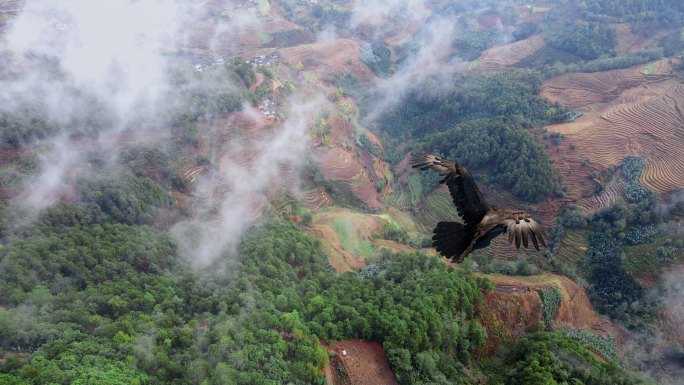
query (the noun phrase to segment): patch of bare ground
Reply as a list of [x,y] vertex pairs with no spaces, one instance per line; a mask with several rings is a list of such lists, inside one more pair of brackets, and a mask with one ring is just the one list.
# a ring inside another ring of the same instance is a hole
[[[413,252],[417,249],[391,240],[377,239],[375,235],[380,233],[389,220],[388,215],[379,215],[356,212],[349,209],[331,207],[314,213],[310,232],[319,239],[331,265],[337,272],[342,272],[364,268],[368,262],[376,261],[380,248],[387,248],[393,251],[404,251]],[[392,218],[403,223],[401,213]],[[408,224],[405,228],[412,228]]]
[[509,44],[496,46],[488,49],[481,55],[477,62],[476,71],[501,70],[514,66],[540,49],[544,47],[545,43],[542,35],[533,35],[528,38]]
[[535,2],[534,5],[527,5],[521,6],[516,9],[519,23],[528,22],[536,23],[540,23],[544,21],[547,12],[549,8],[549,4],[544,4],[541,2]]
[[487,330],[487,337],[485,345],[478,353],[487,356],[495,353],[499,345],[512,340],[516,340],[525,334],[529,328],[540,323],[542,317],[540,297],[537,292],[530,291],[527,286],[502,284],[497,286],[494,292],[485,294],[484,306],[478,317],[478,321]]
[[630,51],[635,48],[640,48],[639,45],[643,43],[643,39],[639,38],[634,32],[631,23],[619,23],[611,25],[616,33],[616,53],[625,53]]
[[344,340],[333,343],[330,348],[334,352],[330,367],[332,382],[335,385],[399,385],[392,371],[386,354],[381,344],[377,342],[372,342],[361,340]]
[[[332,126],[332,129],[330,134],[329,143],[333,143],[337,146],[344,148],[352,148],[355,144],[354,136],[355,128],[349,118],[337,114],[330,117],[328,121]],[[356,109],[352,99],[347,100],[351,109]]]
[[333,82],[339,74],[350,73],[356,77],[360,82],[368,82],[374,77],[372,72],[360,61],[360,42],[348,39],[334,39],[308,44],[304,44],[280,49],[281,58],[282,62],[293,68],[305,71],[314,71],[319,78],[329,83]]
[[542,318],[541,299],[538,291],[554,286],[558,288],[561,294],[561,301],[554,317],[554,323],[561,328],[582,329],[601,335],[608,335],[620,339],[619,331],[610,321],[599,316],[592,307],[587,294],[583,289],[570,279],[564,276],[548,273],[540,275],[523,277],[493,274],[484,276],[493,281],[496,285],[494,292],[485,295],[485,301],[479,316],[480,323],[487,329],[488,334],[486,347],[481,352],[486,355],[492,354],[500,343],[516,339],[523,335],[528,328],[539,324]]

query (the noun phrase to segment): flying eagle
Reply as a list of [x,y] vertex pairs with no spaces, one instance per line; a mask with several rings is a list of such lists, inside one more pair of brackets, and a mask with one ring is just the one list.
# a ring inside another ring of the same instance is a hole
[[498,209],[491,206],[481,194],[472,175],[464,166],[431,154],[413,153],[411,161],[412,167],[423,170],[432,169],[444,177],[440,182],[446,184],[463,223],[441,221],[434,230],[433,245],[440,254],[460,264],[472,250],[487,247],[496,236],[507,232],[509,243],[515,242],[517,249],[521,243],[527,248],[530,240],[537,251],[540,243],[546,247],[544,239],[545,233],[541,225],[526,212],[515,209]]

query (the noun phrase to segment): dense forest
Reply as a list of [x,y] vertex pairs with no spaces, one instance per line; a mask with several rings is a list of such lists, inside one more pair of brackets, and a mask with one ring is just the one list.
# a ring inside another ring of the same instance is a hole
[[554,191],[554,177],[550,163],[538,141],[526,130],[530,127],[563,119],[566,110],[561,106],[552,104],[547,100],[536,96],[540,89],[541,77],[535,71],[521,70],[509,72],[469,76],[455,75],[450,81],[458,85],[445,90],[441,87],[432,87],[439,79],[429,79],[421,90],[412,92],[395,108],[387,112],[380,121],[380,129],[387,134],[388,140],[396,144],[400,152],[408,149],[398,142],[418,143],[414,148],[427,151],[435,151],[459,161],[472,168],[484,171],[491,176],[492,181],[508,189],[521,199],[535,201]]
[[[401,384],[469,383],[472,353],[484,342],[484,330],[475,320],[484,292],[491,289],[491,283],[464,270],[455,270],[435,258],[419,254],[402,254],[358,272],[335,274],[317,242],[292,223],[276,221],[253,230],[239,248],[240,261],[227,255],[204,273],[195,273],[180,256],[173,241],[160,230],[135,223],[140,215],[111,216],[108,200],[79,205],[60,204],[45,211],[36,222],[10,233],[13,243],[0,250],[3,267],[0,291],[0,344],[6,353],[0,367],[2,384],[80,384],[106,382],[110,384],[150,384],[154,383],[227,384],[325,383],[321,370],[328,362],[328,355],[318,341],[358,338],[380,341],[386,350],[395,375]],[[613,365],[598,362],[583,345],[560,335],[542,334],[521,340],[498,371],[504,384],[528,384],[528,377],[549,376],[559,381],[576,378],[575,384],[590,383],[600,376],[622,384],[640,384]],[[119,185],[99,184],[104,197],[123,190],[139,202],[160,202],[153,196],[142,196],[133,183],[124,181]],[[577,358],[587,361],[587,368],[566,372]],[[560,353],[555,346],[560,346],[572,353]],[[531,348],[540,358],[526,353]],[[534,372],[523,368],[539,366]]]
[[578,2],[579,7],[586,18],[602,22],[631,22],[635,23],[636,27],[640,28],[642,24],[652,24],[649,28],[654,29],[657,24],[672,27],[676,27],[684,25],[684,6],[681,2],[665,0],[626,0],[622,1],[614,0],[591,0]]
[[[0,344],[8,353],[1,366],[3,383],[89,383],[107,378],[110,384],[149,383],[198,383],[213,378],[210,383],[262,384],[277,383],[322,383],[321,371],[329,356],[318,343],[319,339],[365,338],[382,342],[402,384],[455,379],[464,376],[472,351],[482,344],[485,333],[473,318],[488,282],[423,255],[404,254],[361,272],[338,275],[332,272],[318,243],[291,223],[277,222],[253,230],[239,248],[239,262],[227,254],[210,273],[195,274],[179,255],[173,241],[160,230],[144,225],[145,212],[164,203],[154,188],[142,189],[137,186],[152,183],[129,176],[116,183],[112,180],[82,185],[89,193],[80,205],[60,204],[45,211],[36,222],[4,235],[13,242],[0,250],[2,265],[0,295]],[[123,193],[127,198],[126,205],[139,206],[141,211],[119,211],[116,196]],[[33,353],[28,361],[22,358],[27,351]]]

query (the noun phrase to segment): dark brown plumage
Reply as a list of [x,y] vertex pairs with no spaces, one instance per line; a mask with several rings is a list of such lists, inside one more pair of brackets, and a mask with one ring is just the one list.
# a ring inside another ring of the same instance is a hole
[[484,198],[479,190],[473,177],[465,167],[457,163],[434,155],[417,153],[412,155],[411,166],[422,170],[431,169],[437,172],[444,177],[440,182],[447,185],[458,212],[464,223],[452,222],[439,222],[434,230],[433,245],[440,254],[458,263],[462,262],[471,251],[488,246],[493,238],[503,233],[507,233],[509,242],[514,243],[518,249],[521,244],[527,249],[530,241],[535,249],[539,251],[539,245],[546,246],[544,239],[545,233],[541,225],[537,222],[526,212],[515,209],[498,209],[491,206]]

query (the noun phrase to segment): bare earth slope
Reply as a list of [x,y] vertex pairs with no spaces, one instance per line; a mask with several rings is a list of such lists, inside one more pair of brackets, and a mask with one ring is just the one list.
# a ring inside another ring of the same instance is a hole
[[539,291],[554,286],[558,288],[561,294],[561,301],[553,318],[556,325],[562,328],[573,329],[584,329],[600,335],[608,335],[619,339],[619,332],[611,322],[599,316],[592,307],[586,292],[569,278],[559,275],[548,273],[540,275],[521,277],[493,274],[484,276],[497,284],[494,292],[485,295],[485,304],[481,313],[480,321],[487,330],[488,336],[485,352],[492,353],[499,344],[508,340],[516,339],[524,334],[528,328],[539,324],[543,316]]
[[542,94],[573,108],[580,108],[588,112],[574,122],[549,126],[549,130],[563,134],[576,145],[579,152],[586,155],[589,160],[603,168],[618,164],[625,157],[631,155],[644,157],[648,163],[640,179],[643,184],[657,192],[665,192],[684,187],[684,149],[682,145],[684,138],[684,86],[663,75],[644,75],[639,72],[639,67],[591,74],[567,74],[544,83]]
[[496,46],[485,50],[478,60],[476,70],[486,71],[487,70],[502,70],[514,66],[540,49],[545,45],[544,38],[540,35],[534,35],[530,37],[510,44]]

